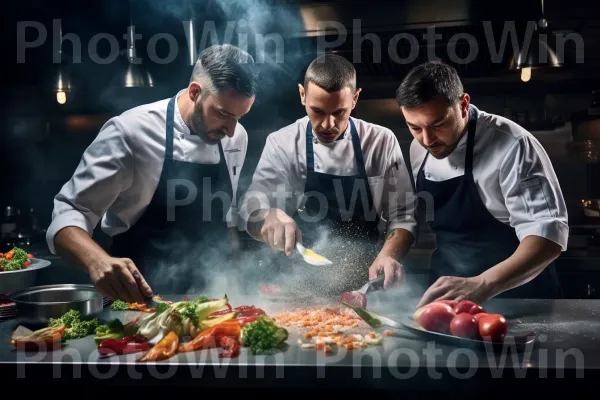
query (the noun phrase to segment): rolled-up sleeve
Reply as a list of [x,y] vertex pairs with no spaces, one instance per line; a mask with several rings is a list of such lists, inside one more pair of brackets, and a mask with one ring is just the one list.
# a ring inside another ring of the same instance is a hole
[[60,191],[55,197],[51,224],[47,230],[46,237],[49,250],[56,255],[54,240],[57,233],[64,228],[72,226],[81,228],[91,235],[102,216],[123,190],[129,187],[132,183],[134,162],[130,144],[125,130],[118,117],[114,117],[105,123],[97,136],[85,151],[72,177],[63,186]]
[[242,228],[248,232],[248,222],[252,222],[252,214],[257,211],[273,208],[278,208],[283,210],[290,215],[293,205],[297,201],[294,196],[293,186],[290,180],[290,172],[289,162],[284,159],[285,156],[271,135],[268,136],[261,156],[256,168],[250,185],[241,202],[241,206],[239,211]]
[[385,183],[383,188],[382,205],[382,216],[388,221],[386,231],[387,232],[397,229],[404,229],[411,233],[415,241],[417,237],[417,229],[416,208],[417,200],[405,161],[399,144],[394,135],[389,142],[387,152],[388,165],[386,169]]
[[499,178],[501,187],[510,216],[510,225],[515,228],[519,241],[530,235],[542,237],[559,244],[564,252],[567,247],[569,233],[567,209],[560,186],[549,157],[541,145],[534,137],[522,136],[514,143],[507,153],[501,165]]

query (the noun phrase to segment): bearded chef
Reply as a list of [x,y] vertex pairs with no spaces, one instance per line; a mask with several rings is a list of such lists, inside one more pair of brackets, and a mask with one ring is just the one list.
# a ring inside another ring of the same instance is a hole
[[314,60],[305,73],[304,85],[299,84],[300,100],[308,115],[269,135],[249,188],[242,202],[240,213],[250,235],[288,256],[294,255],[296,241],[311,249],[321,241],[327,243],[318,249],[320,254],[330,259],[334,264],[322,269],[317,275],[304,264],[301,270],[320,279],[329,271],[336,271],[335,276],[320,287],[332,293],[356,289],[379,274],[385,274],[384,288],[402,280],[403,270],[400,262],[414,241],[416,226],[415,216],[416,202],[408,171],[398,142],[392,131],[384,127],[350,116],[357,103],[360,91],[356,84],[356,71],[350,62],[338,55],[325,55]]
[[481,110],[472,104],[455,69],[440,62],[428,62],[414,68],[404,79],[397,91],[397,100],[414,139],[410,149],[411,164],[421,209],[435,235],[437,247],[431,259],[432,284],[424,294],[418,307],[438,299],[465,299],[481,302],[493,297],[536,298],[560,298],[562,293],[553,261],[566,249],[569,231],[566,206],[552,165],[544,149],[532,134],[511,120]]
[[[247,151],[247,133],[238,120],[250,110],[255,98],[256,80],[252,56],[232,45],[210,46],[200,54],[187,87],[170,98],[136,107],[108,120],[85,152],[71,179],[64,185],[54,200],[53,219],[47,231],[49,249],[89,274],[91,280],[100,292],[115,299],[141,302],[153,293],[180,293],[191,282],[197,284],[203,279],[202,260],[207,264],[221,243],[227,240],[229,226],[233,231],[238,224],[235,220],[237,182]],[[108,253],[92,239],[93,230],[101,219],[102,230],[113,238]]]

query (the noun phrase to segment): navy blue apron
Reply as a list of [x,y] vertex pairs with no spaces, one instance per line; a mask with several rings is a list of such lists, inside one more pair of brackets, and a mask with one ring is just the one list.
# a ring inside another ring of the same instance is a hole
[[[443,276],[473,277],[494,266],[512,255],[520,243],[515,231],[512,227],[497,220],[486,208],[479,195],[473,176],[473,152],[478,111],[471,106],[469,117],[467,144],[464,175],[440,182],[430,181],[425,178],[424,169],[429,153],[426,154],[417,176],[417,191],[428,193],[433,197],[434,206],[433,220],[428,222],[435,234],[437,246],[431,258],[431,283]],[[562,298],[562,291],[553,262],[543,272],[530,282],[496,296],[498,297],[523,298]],[[423,212],[427,213],[423,199],[420,197],[419,207]]]
[[[173,154],[175,96],[168,103],[166,119],[166,143],[165,156],[161,175],[157,188],[149,205],[139,220],[127,231],[114,237],[111,249],[111,256],[131,258],[156,294],[197,292],[208,286],[207,273],[218,273],[218,268],[224,269],[228,242],[226,216],[232,197],[232,186],[221,143],[219,142],[220,161],[216,164],[201,164],[175,160]],[[183,199],[192,194],[197,194],[189,204],[173,205],[173,199]]]
[[[334,264],[330,266],[308,268],[300,267],[310,275],[310,280],[314,285],[310,289],[322,295],[338,295],[344,291],[358,289],[368,281],[368,270],[379,251],[379,226],[380,218],[374,206],[373,198],[367,176],[359,137],[354,122],[350,118],[352,145],[359,174],[351,176],[340,176],[316,172],[314,168],[313,134],[310,121],[306,129],[306,179],[304,191],[306,199],[302,209],[293,217],[302,232],[304,246],[308,248],[321,244],[318,248],[320,254],[330,259]],[[354,207],[350,206],[354,191],[355,200]]]

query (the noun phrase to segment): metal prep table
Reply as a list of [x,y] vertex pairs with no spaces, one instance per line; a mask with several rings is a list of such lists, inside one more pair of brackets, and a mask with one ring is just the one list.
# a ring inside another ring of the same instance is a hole
[[[207,350],[182,354],[158,363],[135,363],[138,354],[99,359],[92,337],[71,341],[61,350],[43,354],[30,354],[13,351],[9,346],[10,333],[19,323],[18,319],[0,322],[0,371],[3,383],[30,387],[37,381],[46,389],[49,385],[90,385],[101,390],[108,387],[156,388],[178,386],[195,386],[207,389],[236,388],[246,390],[264,388],[290,390],[316,389],[321,390],[331,389],[358,392],[362,390],[420,391],[465,392],[514,390],[519,387],[526,391],[552,391],[565,385],[572,389],[581,389],[598,381],[600,369],[600,300],[543,300],[493,299],[484,304],[487,312],[504,314],[509,320],[512,333],[536,332],[538,338],[535,345],[520,352],[513,352],[509,346],[504,353],[477,349],[460,348],[402,331],[391,337],[385,337],[383,345],[349,351],[340,349],[329,355],[313,350],[300,349],[296,342],[300,334],[291,329],[287,348],[273,356],[251,356],[246,348],[236,359],[218,359],[218,350]],[[369,294],[369,308],[384,315],[401,319],[412,313],[418,299],[409,299],[391,291]],[[257,297],[228,295],[233,306],[253,304],[272,314],[290,307],[283,303],[267,302]],[[116,317],[124,319],[126,312],[113,312],[106,308],[101,318],[108,320]],[[162,297],[175,300],[182,299],[176,295]]]

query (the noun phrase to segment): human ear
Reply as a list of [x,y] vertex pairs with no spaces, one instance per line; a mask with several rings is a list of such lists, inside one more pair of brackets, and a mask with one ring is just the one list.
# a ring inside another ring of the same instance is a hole
[[302,105],[306,105],[305,98],[305,90],[302,84],[298,84],[299,93]]
[[359,88],[355,91],[353,98],[352,110],[353,109],[354,109],[358,101],[359,95],[362,90],[363,89]]
[[189,86],[188,85],[188,89],[190,100],[195,103],[200,97],[202,92],[202,90],[201,86],[199,82],[191,82]]

